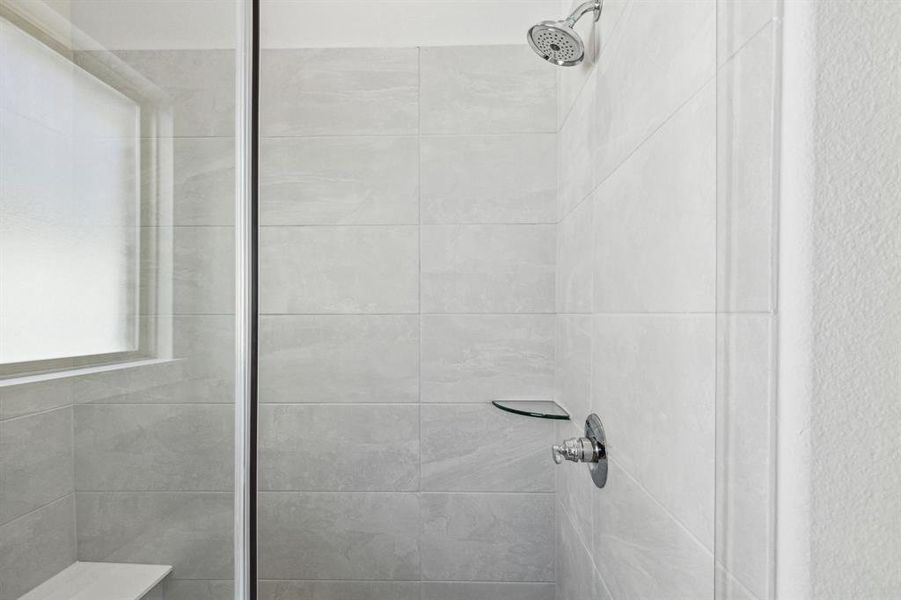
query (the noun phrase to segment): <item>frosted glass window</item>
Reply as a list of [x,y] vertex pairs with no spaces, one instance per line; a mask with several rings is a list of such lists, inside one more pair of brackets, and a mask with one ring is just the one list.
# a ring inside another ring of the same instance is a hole
[[0,20],[0,364],[6,364],[133,351],[138,349],[140,153],[140,109],[136,103],[10,24]]

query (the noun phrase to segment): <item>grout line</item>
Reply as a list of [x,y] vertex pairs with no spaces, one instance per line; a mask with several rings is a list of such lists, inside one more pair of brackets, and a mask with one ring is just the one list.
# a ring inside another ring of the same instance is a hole
[[[491,138],[512,137],[551,136],[556,134],[557,130],[512,130],[506,131],[468,132],[464,131],[458,132],[417,132],[395,133],[359,133],[337,134],[301,134],[295,135],[265,136],[261,137],[262,141],[285,140],[321,140],[346,139],[379,140],[389,138],[409,139],[426,138]],[[169,139],[234,139],[221,136],[187,136],[179,138],[145,138],[150,140]]]
[[[517,130],[485,132],[477,131],[414,131],[371,133],[321,134],[303,134],[271,135],[261,136],[261,141],[270,140],[293,139],[332,139],[365,138],[410,138],[414,137],[435,138],[470,137],[495,137],[512,136],[553,135],[557,133],[556,129]],[[203,136],[184,136],[179,139],[186,137],[201,139]],[[207,136],[211,138],[221,138],[226,136]],[[145,138],[148,139],[171,139],[169,138]]]
[[[631,13],[633,5],[630,0],[626,0],[626,4],[613,27],[608,33],[606,43],[602,40],[595,63],[589,70],[574,96],[573,101],[563,114],[563,118],[558,123],[558,133],[561,131],[571,115],[579,97],[592,76],[600,77],[599,73],[602,62],[602,58],[607,57],[604,53],[608,48],[612,42],[618,39],[618,33],[621,28],[622,24]],[[599,38],[601,33],[599,27],[595,35]],[[601,19],[603,19],[604,12],[602,7]]]
[[72,513],[72,527],[74,535],[74,550],[73,555],[77,561],[78,555],[78,526],[77,499],[74,495],[76,491],[78,481],[76,467],[77,447],[76,433],[77,429],[76,424],[75,405],[74,401],[70,420],[71,426],[71,444],[70,448],[71,454],[71,475],[73,500]]
[[6,527],[30,516],[53,505],[61,502],[72,496],[74,501],[74,497],[75,491],[69,491],[64,494],[53,499],[27,512],[1,524],[0,523],[0,528]]
[[[42,410],[18,415],[6,418],[0,418],[0,424],[4,424],[28,418],[46,415],[57,411],[75,407],[77,404],[71,401],[67,404]],[[27,383],[22,385],[28,385]]]
[[[439,402],[418,402],[414,401],[408,402],[263,402],[268,406],[318,406],[341,407],[388,406],[403,406],[414,407],[418,406],[427,407],[446,407],[462,405],[465,406],[489,406],[492,400],[483,400],[481,401],[461,401]],[[548,396],[541,398],[516,398],[513,400],[530,401],[548,401],[552,399]],[[545,420],[562,420],[560,419],[542,419]]]
[[422,146],[423,142],[422,129],[422,48],[417,48],[417,114],[418,118],[417,127],[418,131],[417,154],[418,160],[417,169],[418,245],[417,252],[418,266],[417,277],[418,295],[418,322],[419,326],[417,384],[419,406],[417,410],[418,420],[418,433],[419,441],[418,452],[419,472],[417,502],[417,570],[419,581],[419,595],[421,600],[423,595],[422,580],[423,575],[422,542],[424,535],[424,527],[422,515],[423,470],[422,401],[422,388],[423,320],[422,316],[423,300],[422,281],[423,277],[422,260],[423,253],[422,247],[423,214],[422,191]]
[[784,61],[784,33],[782,22],[784,15],[784,2],[778,2],[777,15],[774,19],[773,80],[772,162],[771,171],[773,194],[770,221],[772,228],[770,247],[771,254],[770,303],[775,315],[769,325],[769,368],[770,396],[767,414],[767,432],[770,437],[768,448],[770,454],[768,480],[770,491],[767,501],[767,529],[766,544],[767,588],[765,594],[766,598],[776,598],[779,573],[777,557],[778,483],[779,423],[778,418],[781,395],[779,374],[780,354],[779,334],[781,328],[780,317],[779,289],[781,284],[780,248],[781,240],[781,228],[780,213],[783,200],[782,191],[782,145]]
[[717,71],[721,70],[734,60],[737,56],[740,53],[746,48],[771,25],[775,26],[778,23],[779,19],[774,16],[769,19],[743,42],[723,59],[723,60],[720,64],[719,59],[717,55]]
[[440,313],[436,312],[371,313],[276,313],[265,313],[260,316],[275,317],[327,317],[350,316],[358,317],[383,316],[411,317],[416,316],[439,317],[449,317],[464,316],[483,317],[500,316],[509,317],[550,316],[554,316],[558,313],[550,312],[518,312],[514,313],[506,312],[444,312]]
[[[549,227],[557,225],[557,221],[532,221],[508,222],[486,221],[482,222],[462,221],[442,221],[440,222],[400,223],[313,223],[291,224],[260,224],[260,229],[305,229],[309,228],[328,229],[373,228],[390,228],[394,229],[419,227],[434,228],[443,227],[447,228],[478,227]],[[231,226],[206,225],[167,225],[163,226],[147,226],[146,229],[169,229],[188,228],[192,229],[207,228],[231,229]]]
[[[124,402],[102,401],[79,402],[72,406],[75,408],[97,406],[193,406],[213,406],[234,407],[234,400],[225,402],[197,402],[193,401],[173,402],[169,401],[163,402]],[[121,396],[126,396],[143,391],[139,389],[131,392],[124,392]]]
[[616,467],[627,477],[667,516],[692,540],[698,544],[702,549],[713,557],[713,550],[705,544],[690,530],[654,495],[634,476],[617,461],[612,458],[608,459],[618,466]]
[[567,213],[561,217],[561,221],[571,214],[589,198],[596,193],[608,181],[640,150],[651,140],[675,117],[688,105],[699,96],[702,91],[717,77],[716,68],[712,74],[703,80],[702,84],[683,101],[676,106],[668,115],[645,136],[620,160],[614,164],[606,175],[594,184],[590,192],[585,195],[581,200],[571,207]]
[[101,489],[77,489],[72,493],[76,494],[186,494],[210,494],[222,495],[225,494],[233,495],[234,491],[233,489],[210,490],[206,489],[174,489],[170,490],[162,489],[109,489],[105,490]]
[[[367,583],[409,583],[413,584],[417,583],[428,584],[438,583],[461,584],[486,584],[509,585],[553,585],[554,581],[542,580],[501,581],[491,580],[461,579],[462,580],[435,579],[353,579],[349,578],[331,579],[317,579],[313,578],[299,579],[292,579],[260,578],[259,581],[274,582],[342,582]],[[186,581],[232,581],[230,580],[188,579],[180,579]]]
[[234,496],[234,489],[224,490],[142,490],[138,489],[132,490],[97,490],[85,489],[83,490],[75,490],[74,494],[101,494],[105,495],[116,494],[172,494],[187,495],[194,494],[217,495],[221,496],[223,495]]
[[[419,491],[414,489],[406,490],[307,490],[261,489],[259,493],[278,494],[354,494],[361,495],[366,494],[414,496],[418,497],[427,496],[446,496],[450,495],[465,496],[523,496],[552,497],[556,493],[552,491],[440,491],[427,490]],[[176,490],[172,491],[156,490],[160,493],[192,493],[189,489],[184,491]],[[135,493],[127,490],[120,493]],[[142,493],[153,493],[152,489]],[[200,493],[214,493],[212,492],[196,492]],[[108,493],[103,491],[95,493]]]
[[715,559],[714,562],[714,567],[715,577],[717,584],[720,580],[720,575],[715,571],[719,570],[722,571],[729,580],[730,584],[740,589],[747,598],[755,600],[759,600],[758,595],[750,590],[745,584],[741,582],[736,574],[720,561]]

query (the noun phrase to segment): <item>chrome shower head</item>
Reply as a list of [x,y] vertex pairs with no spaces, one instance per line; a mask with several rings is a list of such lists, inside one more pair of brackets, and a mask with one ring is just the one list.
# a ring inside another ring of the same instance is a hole
[[595,12],[595,22],[600,18],[602,0],[592,1],[581,4],[567,19],[559,21],[544,21],[530,28],[527,35],[527,39],[530,46],[540,57],[558,66],[573,66],[579,64],[585,57],[585,47],[581,38],[573,28],[582,16],[589,12]]
[[559,66],[573,66],[580,63],[584,57],[584,44],[578,34],[564,21],[544,21],[533,26],[528,33],[528,41],[532,49],[540,56],[549,62]]

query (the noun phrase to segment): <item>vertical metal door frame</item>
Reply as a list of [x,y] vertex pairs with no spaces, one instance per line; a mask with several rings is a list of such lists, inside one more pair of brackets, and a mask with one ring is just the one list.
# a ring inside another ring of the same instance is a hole
[[256,503],[257,371],[258,280],[257,269],[258,229],[258,161],[259,35],[259,0],[236,0],[236,143],[235,286],[236,292],[235,313],[235,479],[234,534],[234,600],[254,600],[256,593]]

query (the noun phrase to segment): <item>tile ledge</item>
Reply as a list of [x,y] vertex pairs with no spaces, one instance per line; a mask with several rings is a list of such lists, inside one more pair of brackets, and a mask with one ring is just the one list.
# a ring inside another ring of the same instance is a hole
[[140,600],[172,571],[172,567],[167,565],[83,562],[76,562],[18,599],[20,600]]
[[0,388],[27,384],[92,374],[135,368],[178,362],[183,359],[174,359],[170,358],[162,359],[157,358],[133,361],[70,369],[37,374],[11,377],[0,380]]

